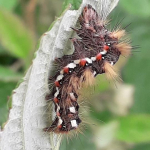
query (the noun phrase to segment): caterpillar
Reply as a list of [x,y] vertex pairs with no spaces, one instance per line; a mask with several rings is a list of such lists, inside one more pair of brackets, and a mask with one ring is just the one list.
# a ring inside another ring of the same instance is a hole
[[79,116],[79,109],[78,98],[80,94],[80,89],[84,83],[85,84],[89,85],[93,84],[94,78],[99,74],[106,73],[107,76],[116,79],[118,76],[113,66],[115,65],[121,55],[126,56],[130,55],[131,50],[132,46],[121,39],[125,36],[125,30],[118,29],[115,31],[109,31],[106,26],[107,26],[106,21],[103,21],[95,10],[92,6],[88,4],[84,7],[80,16],[78,20],[79,20],[80,28],[72,28],[78,36],[78,38],[72,38],[70,39],[74,47],[74,51],[72,55],[64,55],[63,57],[55,59],[55,63],[59,66],[58,70],[53,77],[49,78],[49,83],[53,83],[53,88],[48,97],[51,98],[55,106],[56,117],[50,126],[44,129],[44,130],[48,132],[63,133],[68,133],[69,131],[77,129],[82,121]]

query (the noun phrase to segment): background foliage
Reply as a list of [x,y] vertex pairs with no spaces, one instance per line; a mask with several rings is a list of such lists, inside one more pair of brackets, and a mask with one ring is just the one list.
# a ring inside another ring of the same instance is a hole
[[[149,90],[150,84],[149,80],[150,68],[149,54],[150,24],[150,1],[148,0],[141,1],[133,0],[120,0],[118,7],[114,10],[110,16],[111,22],[110,27],[112,28],[117,22],[121,20],[121,26],[124,27],[131,23],[127,30],[130,35],[133,42],[132,45],[138,45],[141,47],[137,50],[133,51],[133,54],[126,63],[127,59],[122,58],[118,64],[118,66],[121,70],[121,75],[123,79],[124,83],[119,86],[115,87],[114,84],[110,84],[102,75],[97,77],[98,84],[88,89],[90,94],[85,96],[90,104],[86,104],[90,107],[91,111],[86,111],[86,115],[90,116],[89,124],[84,131],[84,135],[79,134],[79,138],[75,138],[68,143],[64,138],[61,149],[86,149],[112,150],[112,148],[120,150],[124,150],[128,149],[135,150],[148,150],[150,146],[150,100],[150,94]],[[77,9],[80,4],[81,0],[68,0],[64,1],[60,0],[44,0],[40,1],[36,0],[12,0],[9,2],[5,0],[0,0],[0,96],[0,124],[2,125],[7,119],[8,111],[11,106],[11,102],[7,100],[11,95],[11,91],[16,87],[17,83],[23,77],[26,70],[30,65],[34,56],[34,51],[36,48],[37,42],[40,37],[49,27],[55,17],[60,15],[61,11],[70,3],[73,5],[73,9]]]

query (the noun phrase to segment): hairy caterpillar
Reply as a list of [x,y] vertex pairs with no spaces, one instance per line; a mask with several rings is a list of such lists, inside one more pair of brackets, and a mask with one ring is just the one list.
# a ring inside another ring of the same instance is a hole
[[130,51],[132,48],[129,43],[120,40],[125,34],[125,30],[108,31],[106,27],[106,22],[100,19],[100,17],[91,5],[86,5],[83,9],[81,16],[79,18],[80,28],[78,29],[72,28],[77,34],[79,38],[72,38],[71,40],[74,46],[74,53],[71,55],[66,55],[61,58],[56,58],[55,63],[60,67],[54,76],[54,77],[50,78],[49,83],[53,82],[54,84],[52,91],[48,97],[52,98],[55,108],[56,116],[51,126],[44,129],[46,131],[58,133],[67,133],[72,130],[76,129],[82,121],[79,117],[79,106],[77,101],[80,93],[80,89],[83,83],[88,85],[93,83],[94,77],[99,74],[106,73],[106,75],[114,79],[118,76],[113,67],[113,66],[118,60],[121,54],[122,55],[126,56],[130,55]]

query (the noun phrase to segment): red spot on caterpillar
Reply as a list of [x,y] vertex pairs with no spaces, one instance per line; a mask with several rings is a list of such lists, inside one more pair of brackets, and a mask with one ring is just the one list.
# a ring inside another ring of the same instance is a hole
[[65,72],[63,73],[68,73],[69,72],[69,68],[68,67],[64,67],[63,71]]
[[54,102],[56,103],[60,103],[59,102],[58,98],[54,98]]
[[109,46],[105,45],[104,44],[104,48],[103,46],[104,50],[108,51],[109,50]]
[[55,81],[55,86],[58,87],[60,86],[60,83],[57,81]]
[[62,125],[59,125],[58,128],[61,129],[62,127]]
[[98,55],[97,53],[96,60],[101,60],[102,58],[102,54],[100,52]]
[[83,66],[85,66],[86,62],[86,60],[85,59],[81,59],[80,61],[80,65]]
[[87,7],[86,8],[85,6],[84,11],[87,12]]
[[60,113],[58,112],[55,114],[58,116],[60,116]]
[[73,117],[73,114],[68,114],[68,117],[71,118]]

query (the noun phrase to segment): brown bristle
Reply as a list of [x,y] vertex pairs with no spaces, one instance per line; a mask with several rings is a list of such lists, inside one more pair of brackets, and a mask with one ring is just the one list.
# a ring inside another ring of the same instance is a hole
[[112,32],[110,36],[113,38],[117,38],[118,40],[124,36],[125,36],[125,30],[117,30],[113,32]]
[[109,62],[105,61],[104,64],[104,68],[107,78],[111,80],[111,79],[115,80],[113,79],[117,80],[115,79],[120,79],[119,75],[118,74],[115,70],[114,68]]
[[65,84],[62,88],[62,95],[65,95],[62,97],[65,97],[67,92],[67,96],[65,101],[66,104],[65,104],[67,107],[72,106],[72,100],[76,100],[75,99],[71,97],[70,93],[74,92],[73,91],[78,94],[79,90],[78,90],[80,87],[80,77],[79,79],[76,75],[72,75],[69,81],[69,84]]
[[68,134],[69,131],[61,131],[57,130],[59,131],[55,131],[56,134]]
[[130,44],[121,42],[122,43],[117,44],[116,47],[119,51],[120,51],[121,55],[125,56],[129,56],[131,53],[132,46]]
[[[80,80],[77,76],[73,75],[72,75],[70,79],[68,87],[71,86],[72,86],[72,90],[73,88],[77,94],[78,92],[78,90],[81,86]],[[70,90],[69,94],[71,92]]]
[[93,73],[93,71],[92,73],[90,69],[86,69],[83,74],[82,77],[84,81],[84,83],[86,86],[90,86],[94,84],[95,80]]
[[68,107],[72,105],[71,99],[69,95],[67,96],[69,97],[67,97],[65,105]]
[[42,129],[46,132],[53,132],[55,130],[53,128],[49,127]]

